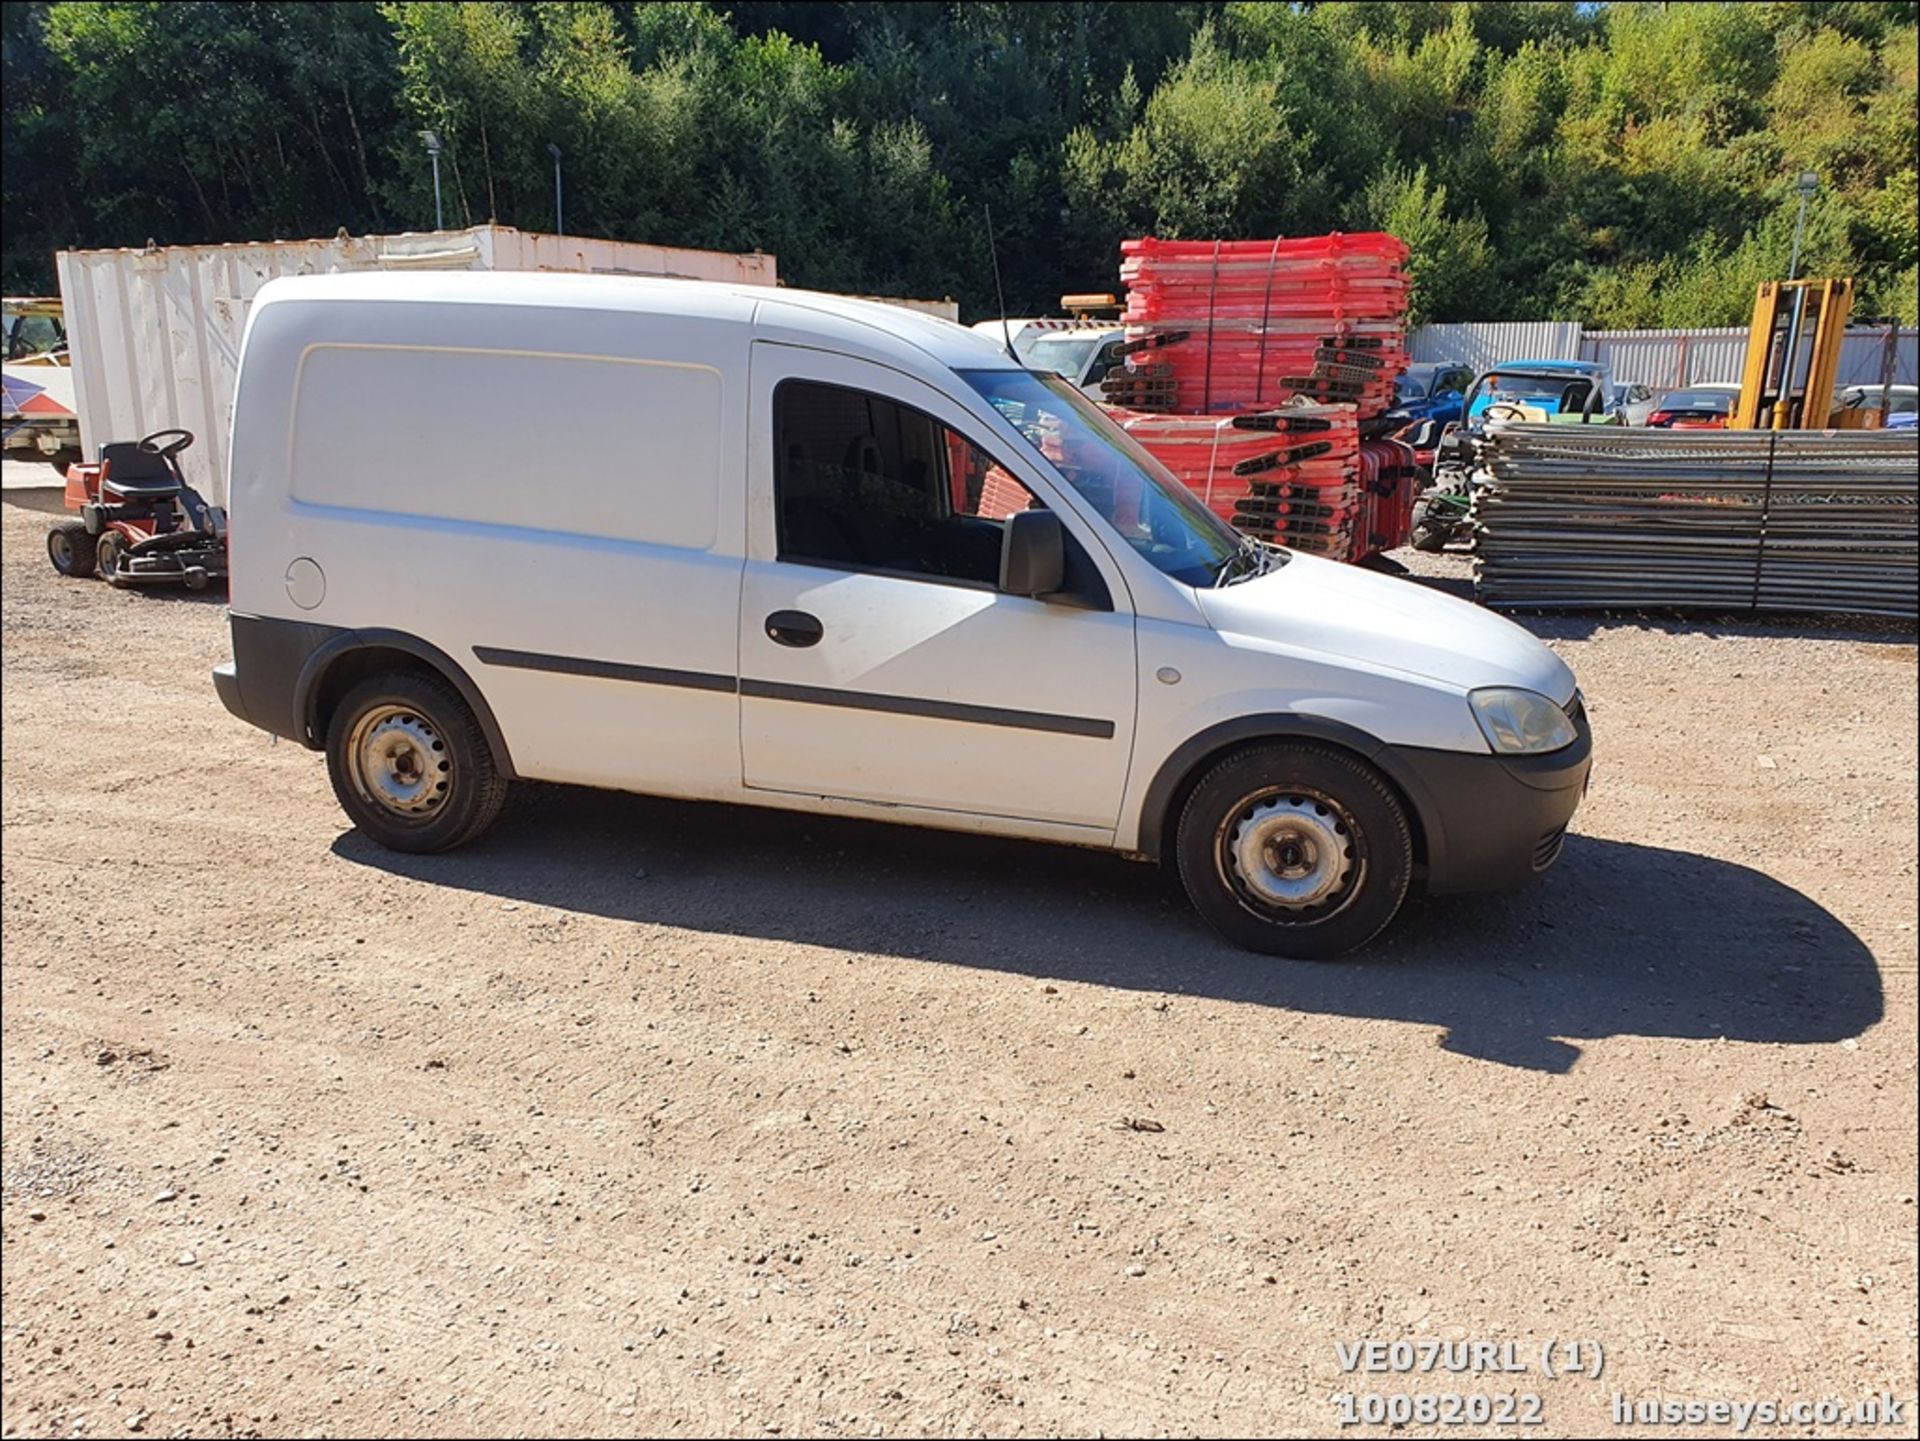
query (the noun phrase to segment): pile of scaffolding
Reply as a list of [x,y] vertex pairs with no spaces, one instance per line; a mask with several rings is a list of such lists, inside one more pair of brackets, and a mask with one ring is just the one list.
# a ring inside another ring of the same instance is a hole
[[1372,233],[1251,241],[1125,240],[1121,276],[1127,287],[1127,360],[1102,381],[1103,397],[1125,427],[1217,512],[1250,535],[1349,561],[1405,542],[1410,524],[1416,470],[1410,449],[1372,436],[1393,400],[1394,382],[1406,363],[1407,248],[1391,235]]
[[1920,602],[1920,436],[1907,432],[1681,431],[1495,423],[1479,446],[1482,481],[1476,493],[1476,591],[1483,603],[1506,609],[1703,609],[1721,612],[1813,612],[1915,617]]

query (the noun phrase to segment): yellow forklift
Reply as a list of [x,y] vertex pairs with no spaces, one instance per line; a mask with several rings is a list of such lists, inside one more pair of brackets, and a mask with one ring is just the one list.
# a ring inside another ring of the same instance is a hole
[[1852,278],[1767,281],[1759,284],[1750,330],[1739,397],[1727,423],[1728,429],[1823,430],[1831,427],[1841,351],[1853,302]]

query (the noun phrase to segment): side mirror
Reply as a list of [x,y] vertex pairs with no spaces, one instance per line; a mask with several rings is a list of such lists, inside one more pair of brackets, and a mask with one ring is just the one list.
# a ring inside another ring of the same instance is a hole
[[1040,597],[1059,592],[1063,586],[1065,563],[1065,542],[1061,522],[1055,514],[1044,509],[1013,512],[1004,523],[998,589],[1005,594]]

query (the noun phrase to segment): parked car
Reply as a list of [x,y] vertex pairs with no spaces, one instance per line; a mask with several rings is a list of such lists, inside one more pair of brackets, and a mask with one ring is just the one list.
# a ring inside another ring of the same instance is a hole
[[1522,419],[1558,423],[1620,424],[1621,418],[1613,403],[1614,385],[1608,365],[1603,362],[1551,360],[1515,360],[1492,367],[1473,383],[1464,402],[1464,422],[1472,428],[1488,418]]
[[8,297],[0,301],[0,347],[4,352],[4,368],[0,370],[0,439],[6,451],[29,450],[49,459],[78,456],[79,428],[75,406],[76,384],[65,332],[63,304],[58,297]]
[[1474,378],[1470,367],[1448,363],[1419,363],[1408,366],[1396,381],[1394,406],[1386,415],[1407,425],[1429,419],[1443,423],[1459,420],[1464,394]]
[[1740,387],[1736,384],[1705,384],[1669,392],[1660,398],[1645,423],[1651,428],[1716,429],[1725,427],[1739,396]]
[[[1910,384],[1857,384],[1843,387],[1835,394],[1835,412],[1870,412],[1856,417],[1861,424],[1872,424],[1877,413],[1884,428],[1912,428],[1912,422],[1896,423],[1920,409],[1920,387]],[[1836,416],[1836,423],[1847,423],[1847,417]]]
[[1627,426],[1645,426],[1656,405],[1656,392],[1645,384],[1616,382],[1613,388],[1612,408]]
[[1418,867],[1430,892],[1506,886],[1551,866],[1586,783],[1592,741],[1572,671],[1531,633],[1485,610],[1407,582],[1253,542],[1219,520],[1071,383],[1022,368],[990,341],[940,319],[842,297],[711,283],[552,275],[362,273],[275,279],[259,292],[245,329],[233,415],[231,661],[213,673],[222,703],[251,723],[324,752],[339,804],[369,839],[404,852],[445,851],[485,831],[516,777],[1066,842],[1171,861],[1201,914],[1236,943],[1278,955],[1324,958],[1366,942],[1396,914]]

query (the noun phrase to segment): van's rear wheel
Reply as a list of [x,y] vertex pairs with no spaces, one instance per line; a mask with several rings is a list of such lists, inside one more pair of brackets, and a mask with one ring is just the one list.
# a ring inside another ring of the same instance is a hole
[[507,788],[477,721],[455,689],[438,677],[415,672],[393,672],[372,677],[353,687],[335,708],[329,722],[326,747],[329,775],[338,800],[356,827],[383,846],[407,852],[436,852],[459,846],[481,834],[499,814]]
[[1193,790],[1179,820],[1175,847],[1182,881],[1197,911],[1225,937],[1250,950],[1298,959],[1329,959],[1363,945],[1389,924],[1405,897],[1412,870],[1412,837],[1404,810],[1386,783],[1366,763],[1342,751],[1308,744],[1275,743],[1253,746],[1226,757],[1204,775]]

